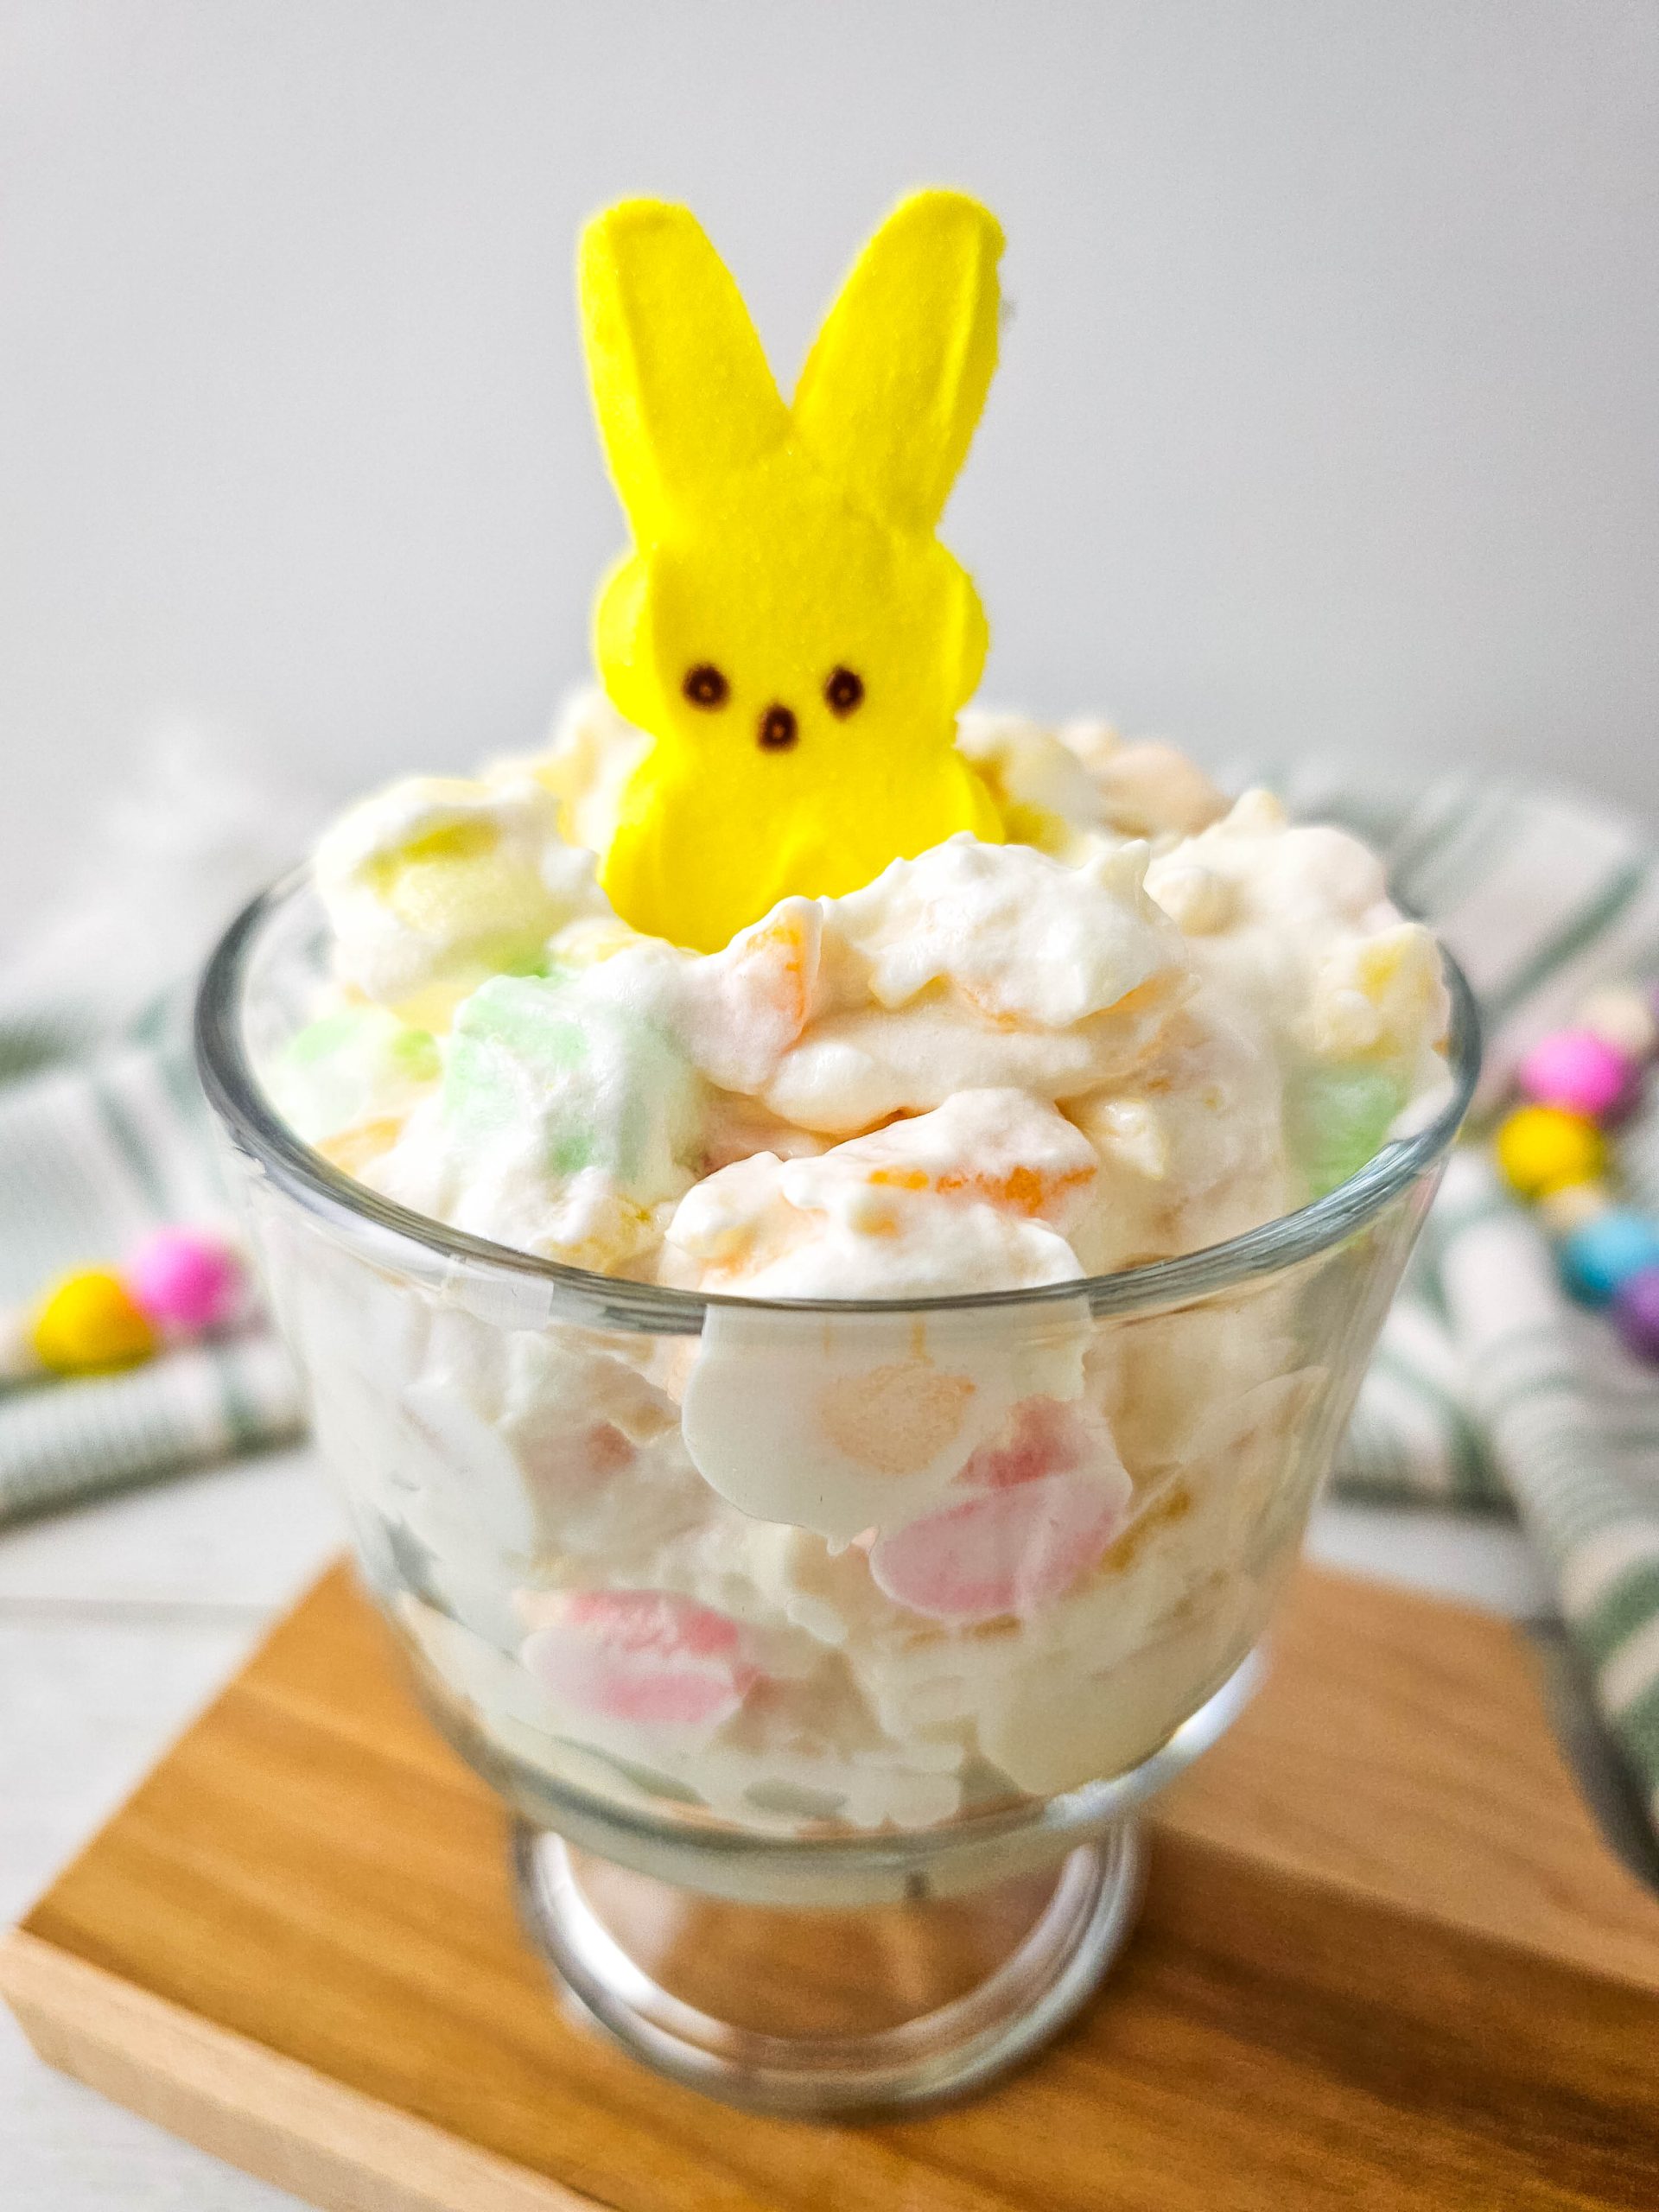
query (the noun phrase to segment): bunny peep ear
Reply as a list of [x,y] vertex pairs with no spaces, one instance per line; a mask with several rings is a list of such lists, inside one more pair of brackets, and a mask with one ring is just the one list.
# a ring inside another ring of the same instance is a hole
[[639,544],[649,546],[707,486],[757,461],[787,437],[790,422],[750,317],[729,272],[689,209],[639,199],[620,203],[592,219],[582,232],[578,255],[579,296],[593,400],[613,478]]
[[1004,237],[990,211],[963,194],[928,189],[903,200],[868,244],[833,306],[804,366],[791,411],[802,443],[869,512],[901,528],[931,533],[938,519],[979,418],[996,359],[999,292],[995,270]]

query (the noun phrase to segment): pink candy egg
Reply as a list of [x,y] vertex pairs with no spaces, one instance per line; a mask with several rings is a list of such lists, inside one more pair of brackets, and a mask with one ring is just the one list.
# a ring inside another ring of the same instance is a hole
[[232,1318],[243,1292],[242,1269],[235,1255],[221,1241],[200,1232],[168,1229],[156,1232],[132,1254],[120,1272],[125,1288],[142,1313],[162,1331],[178,1335],[198,1335],[224,1325]]
[[1058,1473],[991,1489],[918,1520],[880,1539],[869,1552],[871,1573],[879,1587],[896,1602],[934,1619],[965,1622],[1027,1613],[1065,1593],[1101,1556],[1124,1522],[1122,1497],[1093,1479],[1072,1473]]
[[760,1674],[745,1657],[738,1625],[721,1613],[671,1593],[651,1591],[571,1592],[537,1600],[543,1624],[526,1638],[522,1655],[524,1665],[561,1702],[579,1712],[639,1726],[712,1730],[735,1712]]
[[1541,1039],[1523,1058],[1517,1071],[1521,1089],[1532,1101],[1599,1120],[1615,1115],[1630,1102],[1640,1074],[1637,1061],[1607,1039],[1586,1027],[1558,1033]]

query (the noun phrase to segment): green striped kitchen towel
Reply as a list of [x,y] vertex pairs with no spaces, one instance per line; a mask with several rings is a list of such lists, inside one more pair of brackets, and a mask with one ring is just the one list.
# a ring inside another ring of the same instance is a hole
[[[1363,1389],[1334,1480],[1351,1493],[1516,1512],[1554,1577],[1561,1613],[1578,1645],[1599,1704],[1656,1823],[1659,1825],[1659,1372],[1627,1355],[1605,1322],[1564,1298],[1535,1218],[1500,1186],[1479,1138],[1484,1118],[1503,1100],[1518,1057],[1539,1036],[1569,1021],[1584,996],[1600,982],[1659,977],[1659,865],[1640,828],[1574,796],[1455,780],[1434,786],[1413,803],[1365,795],[1318,769],[1279,780],[1297,812],[1348,822],[1386,853],[1397,896],[1433,922],[1471,976],[1487,1025],[1487,1062],[1471,1142],[1455,1155]],[[1637,1203],[1659,1214],[1659,1085],[1619,1145],[1622,1170]]]
[[[0,967],[0,1307],[30,1300],[56,1274],[83,1265],[111,1263],[157,1224],[224,1220],[228,1205],[213,1162],[190,1049],[191,976],[217,931],[244,897],[287,861],[308,836],[314,810],[227,772],[221,756],[182,736],[158,749],[143,785],[101,823],[57,914]],[[180,1349],[125,1373],[0,1390],[0,1522],[296,1435],[298,1402],[288,1363],[269,1331],[258,1324],[222,1342]]]

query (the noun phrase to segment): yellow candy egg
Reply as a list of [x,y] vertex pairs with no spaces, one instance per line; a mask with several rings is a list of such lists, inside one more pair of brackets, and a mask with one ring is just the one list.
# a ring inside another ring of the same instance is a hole
[[1522,1196],[1536,1199],[1573,1185],[1595,1181],[1605,1166],[1605,1142],[1598,1126],[1586,1116],[1552,1106],[1529,1105],[1512,1112],[1501,1125],[1497,1136],[1497,1160],[1506,1181]]
[[104,1270],[89,1270],[67,1276],[48,1294],[35,1316],[31,1334],[35,1351],[44,1365],[60,1373],[74,1373],[122,1367],[143,1360],[153,1352],[156,1340],[150,1325],[115,1274]]

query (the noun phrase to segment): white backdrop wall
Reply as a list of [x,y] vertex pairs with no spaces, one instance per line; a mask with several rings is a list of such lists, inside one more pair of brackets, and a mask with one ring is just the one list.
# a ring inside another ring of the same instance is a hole
[[1659,9],[1648,0],[3,0],[0,61],[0,807],[12,812],[0,926],[56,874],[77,823],[157,721],[182,712],[340,790],[411,765],[454,766],[537,737],[553,696],[583,671],[592,583],[621,534],[590,430],[572,308],[571,243],[585,212],[639,190],[690,200],[732,263],[786,378],[855,245],[901,189],[924,180],[962,183],[1002,214],[1015,320],[946,536],[977,574],[994,621],[989,696],[1177,734],[1209,755],[1338,745],[1429,768],[1464,756],[1567,774],[1659,811]]

